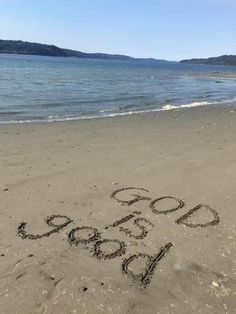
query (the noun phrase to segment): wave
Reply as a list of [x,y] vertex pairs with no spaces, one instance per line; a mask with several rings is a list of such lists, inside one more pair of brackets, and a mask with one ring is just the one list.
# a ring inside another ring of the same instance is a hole
[[97,114],[79,116],[65,115],[52,115],[36,119],[15,120],[1,121],[0,120],[0,124],[14,124],[37,123],[47,123],[58,122],[69,121],[86,120],[104,118],[110,118],[120,116],[125,116],[146,113],[158,112],[172,110],[176,110],[201,106],[215,105],[228,104],[236,102],[236,98],[220,101],[215,101],[209,102],[205,101],[199,102],[194,102],[186,104],[178,105],[165,105],[160,108],[149,109],[143,110],[138,110],[119,112],[111,112],[119,109],[120,108],[115,108],[100,110]]
[[210,102],[206,101],[198,102],[194,102],[186,104],[178,105],[180,106],[174,105],[166,105],[161,108],[164,110],[170,110],[177,109],[188,108],[201,106],[214,105],[221,104],[232,103],[236,101],[236,98],[231,99],[219,101],[214,101]]
[[164,110],[171,110],[175,109],[188,108],[202,106],[210,105],[220,103],[218,102],[209,102],[205,101],[203,102],[193,102],[188,104],[178,105],[180,106],[172,105],[166,105],[161,108]]
[[22,112],[20,111],[0,111],[0,116],[4,116],[5,114],[5,116],[16,115],[22,114]]
[[98,112],[102,113],[109,112],[113,112],[119,110],[119,108],[111,108],[107,109],[103,109]]
[[104,109],[98,111],[101,113],[107,112],[111,112],[118,111],[116,112],[126,111],[128,109],[137,108],[137,105],[131,104],[132,105],[127,105],[120,107],[115,107]]

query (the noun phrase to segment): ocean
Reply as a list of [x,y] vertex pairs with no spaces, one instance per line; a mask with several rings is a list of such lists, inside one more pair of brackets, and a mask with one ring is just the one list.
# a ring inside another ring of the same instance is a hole
[[[47,122],[86,119],[124,115],[146,112],[150,112],[195,106],[218,104],[226,104],[236,101],[236,67],[224,66],[189,65],[172,62],[138,61],[123,61],[87,59],[15,55],[0,54],[0,124],[11,123]],[[222,78],[214,77],[214,72],[235,73],[235,78],[226,77]]]

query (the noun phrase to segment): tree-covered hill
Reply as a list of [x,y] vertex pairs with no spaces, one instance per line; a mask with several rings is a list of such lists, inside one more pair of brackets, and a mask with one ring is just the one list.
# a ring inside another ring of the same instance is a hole
[[236,55],[223,55],[223,56],[207,58],[191,59],[181,60],[180,63],[195,64],[215,65],[223,65],[236,66]]

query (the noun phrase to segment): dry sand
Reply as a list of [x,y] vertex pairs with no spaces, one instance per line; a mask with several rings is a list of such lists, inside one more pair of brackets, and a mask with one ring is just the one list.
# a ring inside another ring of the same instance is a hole
[[[215,106],[165,112],[155,114],[65,123],[0,126],[0,314],[16,314],[53,313],[57,314],[78,313],[235,313],[236,303],[236,248],[235,244],[236,190],[236,108]],[[129,187],[143,188],[149,191],[132,189],[119,192],[111,197],[114,191]],[[158,199],[165,196],[170,196],[178,199],[169,198]],[[200,204],[208,205],[204,207],[195,207]]]

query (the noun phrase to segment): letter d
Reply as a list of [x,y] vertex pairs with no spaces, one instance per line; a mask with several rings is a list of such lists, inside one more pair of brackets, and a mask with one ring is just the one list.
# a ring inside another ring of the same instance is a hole
[[[122,265],[122,269],[123,273],[127,274],[128,277],[133,280],[139,285],[143,288],[145,288],[151,281],[152,277],[159,262],[165,255],[173,245],[172,243],[168,243],[163,247],[160,250],[157,254],[153,256],[146,254],[138,253],[140,254],[133,255],[123,261]],[[146,260],[146,265],[145,270],[141,273],[136,274],[131,270],[129,268],[130,264],[136,260],[140,259],[138,258],[145,258]]]

